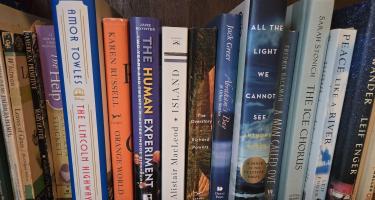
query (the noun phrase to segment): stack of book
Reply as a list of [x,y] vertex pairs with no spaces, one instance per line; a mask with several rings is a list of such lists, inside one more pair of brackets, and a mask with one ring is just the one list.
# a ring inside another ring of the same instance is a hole
[[[53,25],[45,25],[30,15],[30,20],[16,19],[17,26],[6,24],[2,27],[0,51],[0,111],[1,115],[0,146],[0,199],[186,199],[190,200],[223,199],[375,199],[374,187],[375,161],[374,157],[375,109],[373,105],[375,86],[375,0],[368,0],[334,11],[334,0],[301,0],[288,6],[284,0],[245,0],[229,12],[219,15],[204,27],[171,27],[161,25],[158,19],[149,17],[120,18],[104,0],[52,0]],[[0,5],[0,10],[6,10],[13,18],[21,17],[22,13]]]

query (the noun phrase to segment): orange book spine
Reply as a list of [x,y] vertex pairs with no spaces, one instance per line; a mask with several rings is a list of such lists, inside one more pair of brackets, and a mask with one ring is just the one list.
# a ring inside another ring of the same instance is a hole
[[131,113],[130,80],[129,49],[128,21],[125,19],[105,18],[103,22],[104,48],[105,61],[108,104],[108,110],[111,147],[111,153],[113,173],[114,195],[115,199],[133,199],[133,173],[132,171],[133,163],[131,131]]

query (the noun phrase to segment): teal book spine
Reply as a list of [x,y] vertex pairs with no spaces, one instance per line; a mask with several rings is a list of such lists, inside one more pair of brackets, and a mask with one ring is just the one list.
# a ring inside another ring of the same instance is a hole
[[280,183],[286,183],[279,186],[278,199],[302,199],[305,178],[307,169],[307,165],[315,120],[318,99],[322,75],[324,59],[327,45],[334,3],[334,0],[302,0],[293,5],[292,25],[296,30],[300,32],[295,67],[289,111],[287,127],[287,132],[285,136],[285,141],[282,166],[281,171]]

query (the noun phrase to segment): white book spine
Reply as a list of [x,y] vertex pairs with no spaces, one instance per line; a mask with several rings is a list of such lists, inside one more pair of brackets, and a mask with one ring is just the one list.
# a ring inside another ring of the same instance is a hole
[[21,168],[18,155],[17,141],[17,137],[14,124],[12,109],[10,98],[10,94],[7,77],[7,73],[3,55],[2,45],[0,45],[0,97],[0,107],[1,119],[3,127],[4,134],[4,138],[6,146],[8,158],[10,172],[14,197],[16,199],[25,199],[24,192],[24,186],[22,180]]
[[232,14],[240,14],[242,17],[240,35],[240,41],[239,56],[238,67],[237,86],[236,93],[235,112],[233,132],[232,154],[231,157],[231,166],[229,183],[229,187],[228,200],[233,200],[234,199],[237,171],[237,164],[238,158],[240,129],[241,113],[243,93],[244,76],[243,75],[245,72],[245,64],[247,48],[248,25],[250,13],[251,0],[245,0],[230,12]]
[[299,37],[291,96],[285,141],[283,155],[283,160],[281,170],[278,199],[302,199],[308,159],[310,151],[311,142],[320,87],[324,58],[328,41],[330,27],[334,4],[334,0],[317,0],[313,1],[307,0],[303,0],[299,2],[297,9],[293,8],[293,18],[292,22],[300,33]]
[[339,125],[349,72],[354,46],[356,35],[356,30],[344,29],[336,29],[330,31],[330,39],[328,45],[327,53],[324,67],[317,111],[309,160],[308,171],[305,184],[305,197],[309,199],[324,199],[326,195],[332,161]]
[[162,170],[163,177],[162,182],[162,199],[170,199],[183,200],[184,198],[185,154],[186,123],[187,79],[188,28],[170,27],[162,27],[162,112]]
[[106,167],[102,165],[105,161],[105,152],[102,151],[105,144],[104,137],[104,121],[98,120],[102,114],[102,105],[99,99],[102,95],[99,88],[94,86],[102,81],[94,78],[100,72],[96,58],[93,55],[97,49],[92,50],[97,38],[92,38],[92,33],[94,24],[89,18],[89,12],[95,12],[92,6],[88,6],[82,1],[59,1],[56,5],[56,22],[59,45],[58,49],[61,54],[62,90],[65,97],[64,101],[67,136],[68,150],[70,154],[71,175],[74,188],[73,194],[76,199],[98,199],[107,198],[105,188],[106,181],[102,181],[106,174]]

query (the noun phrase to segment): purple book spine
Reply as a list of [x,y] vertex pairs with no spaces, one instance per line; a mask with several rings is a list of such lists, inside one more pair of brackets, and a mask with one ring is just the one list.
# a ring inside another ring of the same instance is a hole
[[54,29],[52,25],[44,25],[42,26],[37,26],[36,30],[38,42],[41,68],[44,87],[44,92],[49,125],[49,134],[52,150],[52,158],[54,169],[54,178],[56,189],[56,198],[61,199],[72,198],[70,183],[69,166],[66,140],[62,102],[60,78],[57,61],[56,43],[55,40]]
[[160,185],[161,181],[160,166],[160,129],[161,125],[160,118],[161,118],[160,111],[160,58],[159,54],[160,48],[160,28],[159,21],[153,18],[139,17],[130,18],[131,63],[132,99],[133,140],[134,148],[134,156],[135,190],[135,194],[138,199],[160,199]]

